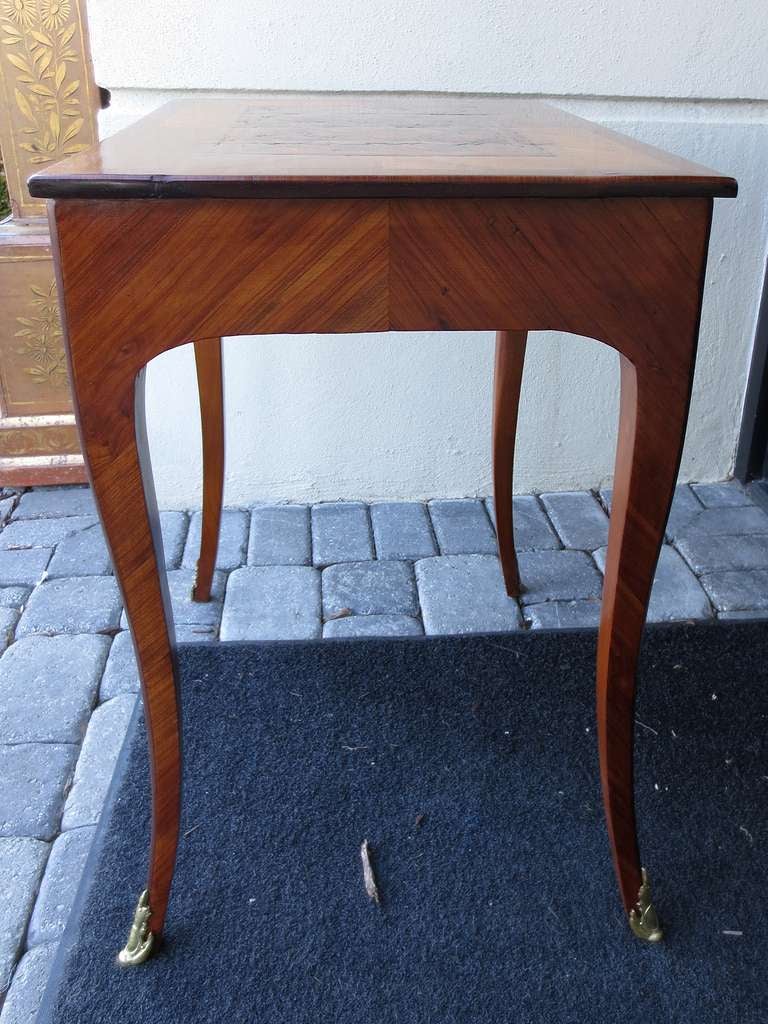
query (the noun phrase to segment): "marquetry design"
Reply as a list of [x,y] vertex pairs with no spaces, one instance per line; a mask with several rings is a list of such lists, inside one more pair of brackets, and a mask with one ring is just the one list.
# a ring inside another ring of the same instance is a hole
[[83,21],[82,3],[77,0],[0,0],[0,141],[14,216],[25,218],[44,214],[44,203],[31,199],[26,184],[28,175],[41,167],[86,149],[96,141],[97,91],[93,84],[88,43]]
[[28,421],[19,426],[8,426],[8,421],[0,424],[0,457],[7,458],[33,457],[43,455],[76,455],[79,451],[79,441],[76,427],[71,417],[50,417],[51,422],[47,424],[48,417],[36,417],[37,426],[31,425]]

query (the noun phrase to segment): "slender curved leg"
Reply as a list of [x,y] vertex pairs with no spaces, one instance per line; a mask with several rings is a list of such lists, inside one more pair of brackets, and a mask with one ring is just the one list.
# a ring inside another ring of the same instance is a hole
[[678,353],[665,373],[663,351],[658,351],[644,363],[634,364],[621,355],[621,410],[597,662],[597,708],[601,781],[613,860],[623,903],[635,935],[656,942],[663,936],[650,899],[650,887],[640,863],[635,824],[633,768],[635,676],[639,648],[652,583],[677,476],[683,444],[693,370],[695,343],[692,339],[687,360]]
[[152,833],[147,887],[139,902],[129,940],[119,959],[122,964],[140,963],[148,957],[163,928],[177,848],[180,813],[180,724],[173,639],[173,623],[166,585],[162,541],[149,461],[144,419],[144,370],[136,377],[121,377],[120,361],[101,366],[98,377],[87,373],[88,338],[70,337],[71,373],[85,458],[130,623],[141,680],[150,755],[152,787]]
[[519,596],[521,588],[514,541],[513,520],[513,468],[516,432],[527,336],[527,332],[499,331],[496,336],[495,370],[494,375],[492,456],[497,539],[502,571],[507,592],[510,597]]
[[224,485],[224,419],[221,338],[195,341],[194,346],[201,417],[203,469],[203,500],[200,550],[192,593],[192,599],[197,602],[209,602],[218,548]]

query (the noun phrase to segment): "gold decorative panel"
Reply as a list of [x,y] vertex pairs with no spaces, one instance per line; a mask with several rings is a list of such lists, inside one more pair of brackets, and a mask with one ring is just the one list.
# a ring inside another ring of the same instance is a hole
[[26,187],[26,177],[42,166],[89,147],[97,140],[95,115],[99,105],[98,92],[93,83],[89,49],[80,3],[75,0],[0,0],[0,147],[4,161],[13,215],[17,218],[40,216],[45,212],[45,202],[31,199]]
[[83,0],[0,0],[0,145],[13,216],[0,224],[0,486],[83,480],[85,476],[72,407],[44,201],[31,199],[26,186],[27,177],[38,169],[89,147],[97,141],[96,114],[101,96],[93,80]]

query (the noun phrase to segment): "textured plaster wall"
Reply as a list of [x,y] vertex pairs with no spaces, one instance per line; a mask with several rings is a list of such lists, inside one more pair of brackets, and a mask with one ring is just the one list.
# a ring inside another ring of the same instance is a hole
[[[300,0],[226,1],[206,8],[171,0],[162,5],[88,0],[97,82],[113,90],[113,107],[101,115],[105,135],[179,93],[248,89],[484,91],[542,96],[573,111],[736,176],[741,188],[738,200],[716,202],[694,401],[681,478],[722,479],[732,466],[768,240],[768,79],[764,51],[766,35],[763,0],[730,3],[726,19],[715,0],[653,0],[645,5],[567,0],[537,4],[478,0],[387,3],[356,0],[345,4]],[[228,449],[227,502],[244,503],[265,499],[400,498],[488,493],[490,489],[490,386],[493,339],[488,333],[401,334],[227,339],[225,348]],[[517,491],[600,486],[611,478],[617,411],[617,356],[592,340],[548,333],[530,336],[515,478]],[[150,368],[148,400],[152,451],[160,501],[167,507],[199,503],[199,429],[191,351],[179,350],[159,358]]]

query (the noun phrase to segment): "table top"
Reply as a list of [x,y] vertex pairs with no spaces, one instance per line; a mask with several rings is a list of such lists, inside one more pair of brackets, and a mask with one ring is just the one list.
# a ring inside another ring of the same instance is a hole
[[29,185],[32,196],[44,198],[313,197],[480,196],[735,196],[737,183],[731,178],[636,141],[541,102],[490,96],[295,93],[212,99],[191,98],[172,102],[90,149],[32,175]]

